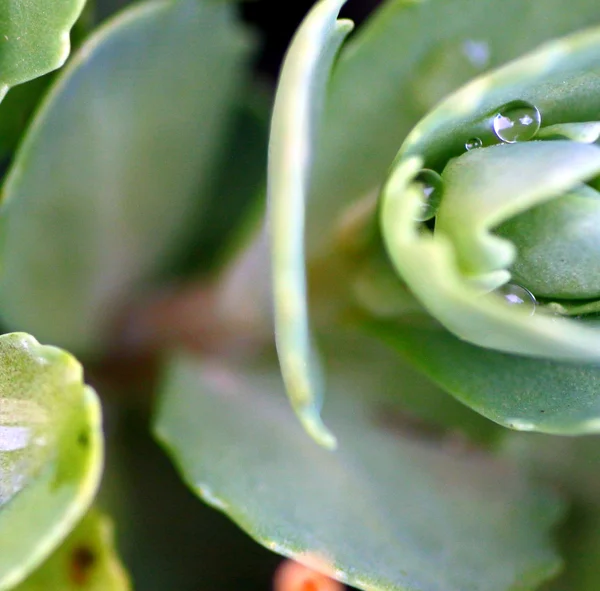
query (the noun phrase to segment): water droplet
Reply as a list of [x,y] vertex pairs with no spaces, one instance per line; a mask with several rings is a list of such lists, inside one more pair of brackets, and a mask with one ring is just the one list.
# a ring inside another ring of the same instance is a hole
[[465,143],[465,147],[467,151],[481,147],[483,143],[481,139],[477,137],[475,137],[470,139]]
[[513,283],[507,283],[496,290],[496,292],[503,297],[508,304],[518,306],[524,310],[529,311],[530,315],[534,315],[537,304],[537,301],[534,295],[530,291],[523,287]]
[[420,185],[423,195],[421,211],[416,216],[415,220],[423,222],[435,217],[442,197],[443,187],[443,183],[440,175],[435,171],[428,169],[422,169],[415,179],[415,182]]
[[523,101],[514,101],[503,106],[493,120],[493,129],[496,135],[502,142],[509,143],[514,143],[520,141],[526,141],[532,139],[539,130],[541,122],[541,115],[539,111],[535,106]]

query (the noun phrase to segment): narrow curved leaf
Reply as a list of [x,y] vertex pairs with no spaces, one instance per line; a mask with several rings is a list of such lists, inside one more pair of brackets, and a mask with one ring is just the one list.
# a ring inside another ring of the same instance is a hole
[[16,587],[15,591],[95,591],[129,591],[131,586],[114,548],[114,536],[112,523],[109,518],[97,511],[93,510],[88,513],[56,551],[33,573],[21,584]]
[[232,103],[243,80],[239,72],[248,54],[249,39],[234,21],[230,4],[198,0],[156,1],[136,5],[105,25],[84,44],[57,81],[34,120],[12,166],[4,188],[5,198],[0,211],[2,272],[0,279],[0,306],[4,321],[69,349],[90,353],[102,348],[117,307],[141,285],[153,280],[178,252],[180,241],[197,225],[196,211],[205,204],[204,193],[209,187],[212,168],[223,138]]
[[69,55],[69,31],[75,23],[85,4],[85,0],[4,0],[0,5],[0,101],[4,96],[9,88],[35,78],[60,67]]
[[352,28],[352,22],[337,20],[338,13],[345,0],[321,0],[311,11],[296,34],[285,60],[274,106],[269,147],[269,167],[268,190],[272,238],[274,298],[277,346],[283,375],[289,397],[300,419],[309,433],[325,447],[335,447],[335,438],[323,424],[319,415],[322,397],[318,360],[312,347],[308,316],[304,240],[304,217],[314,146],[314,135],[325,87],[334,57],[341,43]]
[[0,590],[9,589],[22,580],[45,559],[66,536],[88,508],[96,492],[101,474],[103,452],[99,403],[93,390],[82,383],[82,367],[67,353],[53,347],[43,346],[30,336],[20,333],[0,336]]
[[365,591],[466,591],[500,591],[532,589],[558,567],[547,540],[548,529],[557,517],[555,499],[504,463],[482,452],[468,453],[454,452],[440,441],[406,431],[401,425],[390,428],[390,412],[385,413],[387,426],[382,422],[378,400],[412,384],[383,378],[357,357],[341,359],[337,346],[326,417],[340,438],[335,454],[323,449],[308,439],[281,398],[283,385],[276,366],[261,361],[244,364],[179,357],[171,363],[156,426],[157,433],[174,457],[190,487],[207,502],[227,514],[260,543],[278,553],[305,561],[316,555],[334,569],[335,578]]

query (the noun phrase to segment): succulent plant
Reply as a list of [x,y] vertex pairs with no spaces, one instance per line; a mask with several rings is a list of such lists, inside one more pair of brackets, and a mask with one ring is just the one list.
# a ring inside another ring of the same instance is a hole
[[[159,514],[186,527],[192,511],[170,499],[157,459],[129,425],[152,422],[152,430],[190,489],[267,549],[291,559],[274,578],[276,591],[339,589],[342,583],[367,591],[596,591],[600,585],[599,423],[600,419],[600,9],[593,0],[386,0],[354,33],[351,21],[338,17],[346,0],[318,0],[289,45],[273,103],[250,69],[258,37],[237,19],[233,3],[210,0],[149,0],[126,8],[100,26],[80,0],[6,0],[0,8],[0,154],[4,162],[0,216],[0,445],[0,589],[125,590],[132,586],[115,551],[111,519],[94,505],[109,450],[100,503],[114,519],[141,589],[196,588],[198,579],[161,568],[164,553],[203,555],[206,570],[220,525],[194,530],[176,544],[147,535],[146,521]],[[156,491],[160,504],[140,516],[146,495]]]

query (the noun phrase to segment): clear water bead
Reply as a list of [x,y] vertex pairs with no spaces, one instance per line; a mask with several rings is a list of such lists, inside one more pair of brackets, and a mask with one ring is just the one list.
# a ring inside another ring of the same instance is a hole
[[475,149],[481,147],[483,143],[481,139],[477,137],[475,137],[470,139],[465,143],[465,147],[467,151]]
[[515,101],[502,106],[493,120],[493,129],[495,134],[502,142],[509,143],[513,143],[530,140],[535,136],[539,129],[541,124],[541,115],[538,109],[532,104],[522,101]]
[[423,193],[421,209],[415,217],[416,221],[424,222],[435,217],[441,201],[443,190],[443,182],[440,175],[436,172],[429,169],[422,169],[415,179],[415,183],[419,184]]
[[534,315],[537,305],[537,301],[534,295],[527,289],[519,285],[512,283],[507,283],[496,290],[496,293],[502,296],[509,305],[518,306],[525,311],[528,311],[530,315]]

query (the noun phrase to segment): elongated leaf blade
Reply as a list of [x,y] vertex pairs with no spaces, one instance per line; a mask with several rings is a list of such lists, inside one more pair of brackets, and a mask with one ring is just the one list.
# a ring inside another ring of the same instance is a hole
[[314,150],[314,135],[325,87],[334,57],[341,43],[353,26],[349,21],[337,21],[338,12],[346,0],[321,0],[311,11],[299,29],[287,54],[280,79],[273,114],[269,147],[269,166],[268,193],[271,222],[276,339],[282,371],[288,395],[299,417],[310,434],[325,447],[335,447],[335,438],[323,424],[320,418],[322,387],[316,352],[312,348],[308,314],[304,240],[304,217]]

